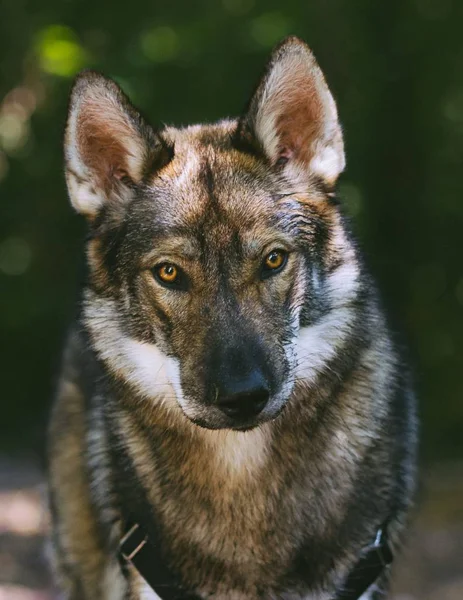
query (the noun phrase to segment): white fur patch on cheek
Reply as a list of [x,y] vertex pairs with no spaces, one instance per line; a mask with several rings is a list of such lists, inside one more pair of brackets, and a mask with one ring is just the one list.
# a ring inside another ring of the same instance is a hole
[[[358,293],[360,286],[358,264],[350,256],[351,250],[347,245],[343,252],[350,258],[330,274],[326,280],[326,292],[329,305],[329,312],[313,325],[301,328],[295,345],[296,365],[295,377],[299,379],[304,379],[309,382],[313,382],[319,373],[326,367],[328,363],[342,347],[350,331],[355,309],[351,305]],[[320,287],[319,274],[314,270],[312,275],[314,287]],[[339,233],[337,241],[338,245],[344,241]]]
[[129,338],[122,341],[123,354],[122,359],[127,359],[126,363],[121,365],[122,369],[125,373],[128,380],[136,386],[145,395],[150,396],[167,395],[172,394],[172,381],[167,373],[175,371],[175,361],[166,355],[154,345],[137,341]]
[[185,409],[185,404],[183,390],[181,386],[180,369],[178,361],[173,359],[169,358],[166,364],[166,372],[168,379],[172,386],[175,392],[178,401],[181,406]]
[[122,355],[118,361],[120,369],[126,379],[144,396],[151,399],[162,400],[166,407],[176,408],[178,403],[182,405],[183,393],[181,386],[178,362],[165,354],[153,344],[144,343],[133,339],[126,339],[121,342]]
[[165,406],[176,407],[183,397],[181,389],[178,362],[174,359],[169,357],[153,344],[141,342],[127,336],[119,323],[118,308],[113,300],[99,298],[92,292],[87,292],[85,307],[85,321],[91,333],[93,345],[100,357],[108,366],[113,373],[124,379],[136,389],[143,396],[151,399],[163,401]]
[[296,364],[295,375],[297,379],[303,379],[309,382],[314,382],[319,373],[324,369],[342,345],[349,331],[349,324],[352,319],[352,311],[348,306],[329,313],[314,325],[301,328],[295,345],[296,349]]

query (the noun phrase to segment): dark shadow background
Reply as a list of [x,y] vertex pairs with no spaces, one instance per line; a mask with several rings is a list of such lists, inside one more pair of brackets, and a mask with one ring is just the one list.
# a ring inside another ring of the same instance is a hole
[[313,48],[337,101],[346,139],[348,166],[339,186],[397,329],[405,333],[415,367],[422,422],[423,495],[407,558],[400,561],[393,600],[460,600],[463,596],[463,376],[463,2],[459,0],[194,0],[149,1],[145,0],[0,0],[0,400],[0,566],[0,597],[15,600],[50,600],[49,581],[40,550],[46,528],[40,513],[40,461],[55,378],[59,367],[61,346],[77,300],[85,225],[68,204],[62,168],[62,141],[67,99],[73,76],[83,67],[95,68],[116,79],[154,124],[164,122],[180,125],[238,114],[246,103],[274,43],[289,33],[300,35]]
[[427,461],[463,456],[463,239],[463,2],[452,0],[390,0],[386,2],[335,0],[213,0],[164,2],[99,0],[0,0],[0,266],[1,394],[4,406],[0,422],[1,446],[13,452],[40,448],[63,336],[75,303],[85,226],[68,205],[62,169],[62,138],[68,92],[75,72],[84,67],[96,68],[115,78],[153,123],[183,124],[239,114],[256,82],[272,45],[290,32],[303,37],[313,48],[338,102],[347,145],[348,168],[339,189],[355,219],[363,244],[396,323],[405,330],[415,360],[423,427],[422,454]]

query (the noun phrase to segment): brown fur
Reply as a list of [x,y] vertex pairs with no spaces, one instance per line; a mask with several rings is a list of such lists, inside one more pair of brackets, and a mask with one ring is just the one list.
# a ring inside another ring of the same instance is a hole
[[[56,572],[60,574],[60,584],[70,597],[102,597],[101,581],[107,560],[98,536],[91,496],[86,461],[86,446],[85,399],[83,394],[71,377],[66,377],[60,387],[59,394],[60,401],[55,406],[50,433],[50,485],[54,492],[54,504],[59,507],[57,514],[62,525],[56,532],[56,540],[59,536],[60,552],[55,553],[58,563],[55,567]],[[80,584],[76,589],[75,576],[78,572]]]

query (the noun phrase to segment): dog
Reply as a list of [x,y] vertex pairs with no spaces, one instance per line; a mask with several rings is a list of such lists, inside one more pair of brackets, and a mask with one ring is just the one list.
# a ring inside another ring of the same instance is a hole
[[[410,375],[335,189],[345,165],[343,137],[335,103],[313,53],[303,41],[291,36],[276,46],[248,106],[240,118],[182,128],[152,129],[114,82],[91,70],[79,74],[72,89],[65,138],[65,173],[71,204],[88,222],[86,282],[82,292],[79,317],[70,332],[50,425],[48,451],[53,563],[58,582],[67,600],[132,600],[156,598],[326,600],[337,598],[373,599],[388,593],[389,569],[383,566],[401,547],[415,491],[417,429],[414,394]],[[379,555],[380,568],[369,568]]]

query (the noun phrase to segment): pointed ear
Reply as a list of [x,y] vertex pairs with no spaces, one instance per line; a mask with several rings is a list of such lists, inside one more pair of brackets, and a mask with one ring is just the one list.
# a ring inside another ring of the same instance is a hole
[[303,178],[314,175],[322,179],[329,185],[333,185],[345,166],[342,132],[338,119],[336,106],[322,73],[312,53],[306,44],[294,36],[283,41],[273,52],[265,72],[249,105],[247,112],[241,120],[238,132],[249,141],[255,141],[273,165],[284,170],[292,177]]
[[114,82],[95,72],[88,71],[78,75],[71,93],[68,118],[65,136],[65,167],[66,179],[71,202],[75,209],[91,219],[96,216],[106,202],[119,207],[129,197],[134,184],[140,183],[144,176],[163,161],[167,163],[169,151],[164,142],[142,118],[120,89]]

